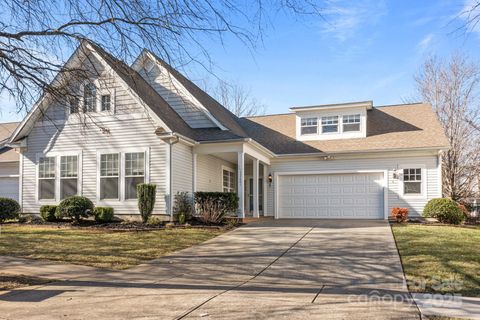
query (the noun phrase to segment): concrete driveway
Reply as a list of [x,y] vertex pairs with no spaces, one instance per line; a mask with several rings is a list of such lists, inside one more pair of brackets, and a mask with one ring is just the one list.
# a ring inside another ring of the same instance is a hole
[[74,271],[62,281],[39,287],[31,287],[0,294],[0,319],[227,319],[420,319],[418,309],[412,304],[406,288],[400,262],[389,226],[385,221],[312,220],[308,221],[289,220],[253,223],[206,242],[144,265],[120,272],[96,270],[81,272],[76,278]]

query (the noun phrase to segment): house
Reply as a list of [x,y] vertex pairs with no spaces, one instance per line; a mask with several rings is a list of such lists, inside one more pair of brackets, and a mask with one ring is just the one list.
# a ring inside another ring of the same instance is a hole
[[0,123],[0,197],[5,197],[17,200],[19,199],[19,156],[17,152],[6,145],[11,135],[19,124],[18,122],[13,122],[9,123]]
[[20,202],[24,213],[38,213],[41,204],[55,204],[68,195],[80,194],[93,200],[96,205],[113,207],[117,216],[138,215],[135,187],[138,183],[147,182],[157,184],[157,201],[153,213],[168,218],[172,213],[173,197],[177,192],[214,191],[236,192],[240,199],[238,216],[273,216],[277,218],[331,218],[386,219],[392,207],[408,207],[412,215],[419,215],[428,199],[441,196],[441,152],[449,147],[443,131],[430,106],[422,103],[396,106],[374,107],[371,101],[340,104],[294,107],[286,114],[241,118],[235,116],[179,72],[149,51],[144,50],[130,67],[92,43],[84,42],[68,61],[68,65],[97,70],[90,79],[71,85],[81,98],[64,103],[42,97],[12,135],[9,145],[20,151]]

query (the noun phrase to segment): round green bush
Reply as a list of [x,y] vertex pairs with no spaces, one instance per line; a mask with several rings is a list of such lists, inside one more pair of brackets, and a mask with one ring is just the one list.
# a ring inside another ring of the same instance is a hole
[[465,219],[465,215],[459,206],[456,202],[448,198],[437,198],[429,201],[425,206],[423,212],[423,217],[430,217],[438,219],[441,223],[455,224],[459,224]]
[[49,222],[53,222],[57,220],[56,216],[55,216],[57,208],[57,206],[55,205],[42,205],[40,208],[40,215],[43,221]]
[[111,207],[95,207],[94,211],[93,212],[95,220],[96,221],[102,223],[112,222],[114,218],[114,209]]
[[20,206],[18,202],[16,200],[8,198],[1,198],[0,196],[0,222],[2,222],[6,220],[15,219],[19,218],[20,210]]
[[87,218],[93,214],[94,206],[91,200],[85,197],[81,196],[72,196],[66,198],[60,202],[55,213],[56,219],[70,218],[74,220],[75,222],[79,222],[82,218]]

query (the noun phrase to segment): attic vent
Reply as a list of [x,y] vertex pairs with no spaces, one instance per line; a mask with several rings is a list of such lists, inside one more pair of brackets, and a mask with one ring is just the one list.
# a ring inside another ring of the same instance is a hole
[[153,68],[154,66],[154,62],[150,60],[147,60],[144,66],[144,70],[145,68],[146,72],[150,72]]

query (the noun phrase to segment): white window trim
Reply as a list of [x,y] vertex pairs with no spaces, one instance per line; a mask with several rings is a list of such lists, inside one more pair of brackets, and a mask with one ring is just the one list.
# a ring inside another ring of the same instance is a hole
[[[145,152],[145,183],[150,183],[150,147],[139,147],[137,148],[129,148],[111,149],[107,149],[97,150],[97,163],[96,168],[97,172],[96,191],[96,200],[98,205],[102,205],[107,206],[117,205],[121,202],[132,203],[136,203],[138,199],[125,199],[125,153]],[[119,173],[119,199],[106,199],[100,200],[100,158],[102,154],[111,154],[113,153],[118,153],[120,162],[119,167],[120,172]]]
[[[116,105],[115,100],[116,94],[116,90],[115,88],[109,89],[111,88],[103,88],[101,89],[97,89],[98,103],[98,108],[97,112],[104,115],[111,115],[116,113]],[[110,110],[108,111],[102,111],[102,104],[101,97],[104,95],[110,95]]]
[[[82,172],[83,174],[82,165],[82,151],[70,151],[66,152],[59,152],[37,153],[36,156],[36,170],[35,193],[35,200],[37,204],[58,204],[62,199],[60,198],[61,194],[60,184],[61,158],[63,156],[77,156],[77,195],[82,195]],[[55,157],[55,199],[39,199],[39,160],[44,157]]]
[[[225,166],[222,165],[221,168],[221,191],[222,193],[224,188],[223,183],[223,170],[231,172],[235,174],[235,180],[238,180],[237,172],[235,169]],[[237,181],[234,182],[234,186],[233,188],[234,192],[237,192]],[[230,189],[232,189],[231,187]]]
[[[341,120],[341,133],[354,133],[361,132],[362,130],[362,117],[360,113],[354,113],[350,114],[345,114],[340,116]],[[358,130],[350,131],[344,131],[344,125],[346,124],[357,124],[359,125],[359,129]],[[344,117],[348,117],[349,116],[357,116],[359,117],[359,121],[358,122],[350,123],[344,123]]]
[[[343,117],[340,115],[324,115],[320,117],[320,126],[319,134],[322,135],[332,135],[341,134],[343,130],[343,125],[341,129],[340,127],[341,122],[343,122]],[[334,132],[323,132],[323,127],[326,126],[332,126],[336,124],[323,124],[323,118],[328,118],[330,117],[337,117],[337,122],[336,127],[337,125],[337,130]]]
[[[300,120],[300,135],[303,136],[311,136],[318,135],[319,133],[319,118],[314,116],[310,116],[312,117],[301,117]],[[317,124],[316,125],[316,132],[314,133],[302,133],[302,128],[307,127],[313,127],[313,125],[309,125],[305,126],[302,125],[302,121],[305,119],[316,119]]]
[[[427,197],[427,183],[426,178],[427,180],[426,166],[423,164],[401,164],[403,165],[399,167],[400,173],[401,171],[399,182],[399,195],[404,198],[411,199],[426,199]],[[405,194],[404,191],[404,183],[403,170],[406,169],[418,169],[416,168],[421,169],[421,193],[419,194]]]

